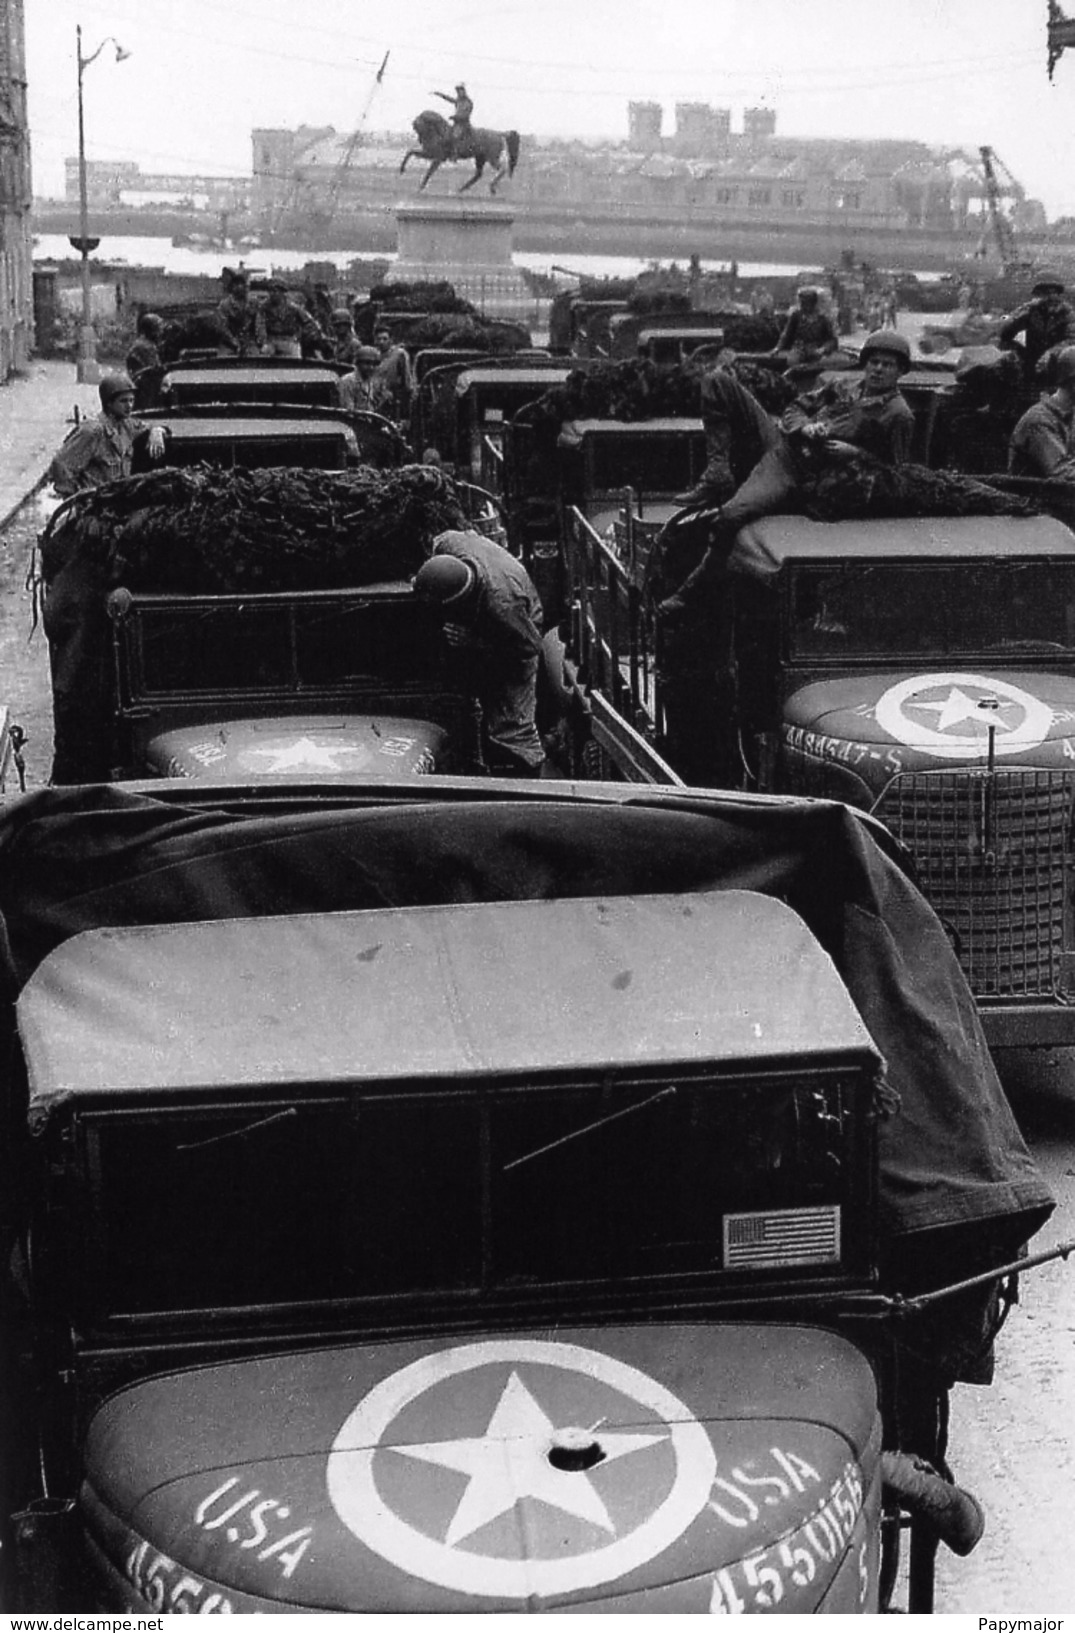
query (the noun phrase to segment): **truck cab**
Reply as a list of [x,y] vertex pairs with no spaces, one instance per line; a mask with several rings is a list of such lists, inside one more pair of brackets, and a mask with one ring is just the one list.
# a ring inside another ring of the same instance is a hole
[[329,407],[340,407],[339,380],[348,370],[345,365],[276,358],[214,359],[201,361],[178,361],[164,369],[160,387],[160,401],[165,407],[185,409],[195,405],[216,404],[288,403],[294,405]]
[[129,774],[249,782],[257,778],[337,781],[366,776],[423,775],[461,765],[473,730],[473,703],[451,683],[439,619],[413,596],[408,582],[395,582],[341,590],[245,594],[186,594],[119,589],[109,596],[120,765]]
[[742,531],[731,555],[741,716],[755,755],[760,787],[843,798],[878,814],[912,853],[925,891],[951,930],[994,1044],[1075,1042],[1071,996],[1075,988],[1071,862],[1075,751],[1075,537],[1054,518],[989,517],[818,524],[800,517],[773,517]]
[[[966,1204],[968,1180],[922,1160],[954,1117],[985,1231],[1002,1209],[974,1163],[983,1138],[1021,1241],[1043,1208],[990,1064],[943,936],[873,822],[832,804],[694,794],[691,801],[606,788],[411,785],[370,788],[136,786],[45,791],[3,815],[0,884],[10,991],[3,1008],[4,1221],[17,1270],[3,1330],[17,1410],[6,1418],[1,1483],[11,1507],[13,1605],[30,1611],[725,1612],[872,1613],[879,1605],[883,1420],[895,1381],[880,1289],[880,1212],[945,1221]],[[890,972],[913,947],[939,979],[908,1002]],[[914,1115],[878,1142],[891,1107],[882,1050]],[[864,907],[880,893],[902,911],[878,929]]]

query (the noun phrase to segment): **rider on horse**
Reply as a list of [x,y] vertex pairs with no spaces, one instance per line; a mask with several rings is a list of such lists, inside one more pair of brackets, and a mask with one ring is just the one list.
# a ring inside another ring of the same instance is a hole
[[454,111],[450,118],[454,151],[458,157],[468,156],[473,104],[463,83],[458,83],[453,94],[438,92],[432,94],[453,104]]

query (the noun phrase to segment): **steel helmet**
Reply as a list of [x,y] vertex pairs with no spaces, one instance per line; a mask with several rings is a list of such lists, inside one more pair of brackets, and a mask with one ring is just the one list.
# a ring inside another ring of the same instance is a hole
[[1054,382],[1057,387],[1064,386],[1070,388],[1075,387],[1075,345],[1069,345],[1059,350],[1054,357],[1052,372]]
[[380,352],[373,346],[361,345],[355,353],[355,361],[370,364],[378,364],[382,361]]
[[911,367],[911,354],[909,342],[902,334],[890,329],[882,329],[869,335],[860,349],[860,359],[864,364],[870,353],[885,353],[896,357],[900,365],[900,373],[904,372]]
[[104,377],[99,384],[99,395],[102,406],[107,409],[110,403],[120,396],[129,394],[134,396],[135,390],[133,382],[124,372]]
[[413,584],[414,592],[424,599],[446,606],[461,599],[474,584],[475,574],[473,567],[455,555],[441,554],[433,557],[423,564],[414,578]]
[[1039,270],[1035,275],[1034,281],[1031,292],[1032,296],[1054,292],[1062,294],[1065,292],[1065,283],[1061,274],[1055,269],[1046,267]]
[[345,307],[340,307],[333,310],[331,314],[331,320],[333,324],[339,326],[345,324],[349,326],[353,323],[351,311]]
[[798,293],[798,298],[801,304],[815,304],[819,302],[820,298],[820,291],[816,286],[810,285],[804,285],[799,288]]

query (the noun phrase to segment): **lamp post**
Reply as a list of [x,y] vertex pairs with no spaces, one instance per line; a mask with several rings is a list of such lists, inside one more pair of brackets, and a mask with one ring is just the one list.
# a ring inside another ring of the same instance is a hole
[[83,56],[81,25],[76,25],[78,92],[78,141],[80,233],[78,245],[81,257],[82,321],[80,330],[77,378],[80,383],[97,383],[101,377],[96,357],[96,338],[93,326],[89,257],[98,240],[91,241],[88,232],[88,211],[83,99],[83,77],[85,69],[93,63],[107,44],[113,44],[117,63],[126,59],[131,54],[123,49],[113,36],[107,36],[92,54]]

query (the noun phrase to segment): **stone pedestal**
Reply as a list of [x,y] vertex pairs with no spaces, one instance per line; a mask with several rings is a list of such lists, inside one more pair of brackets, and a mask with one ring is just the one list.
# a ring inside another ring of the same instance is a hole
[[445,280],[453,284],[458,294],[479,304],[487,298],[525,297],[527,287],[512,260],[512,233],[514,217],[509,208],[492,200],[436,198],[401,202],[396,209],[398,258],[387,274],[388,281],[403,282]]

